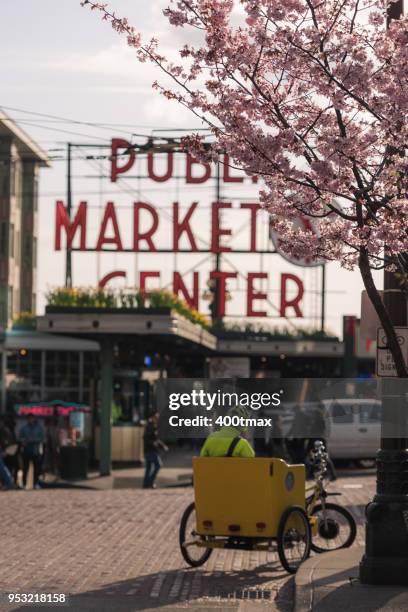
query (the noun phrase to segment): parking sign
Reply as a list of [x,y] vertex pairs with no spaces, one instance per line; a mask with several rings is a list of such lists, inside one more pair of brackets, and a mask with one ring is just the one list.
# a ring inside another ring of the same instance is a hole
[[[397,373],[394,361],[391,352],[387,347],[387,338],[383,328],[378,328],[377,333],[377,348],[376,371],[377,376],[382,377],[397,377]],[[408,364],[408,327],[395,327],[395,331],[397,335],[398,341],[401,347],[402,353],[406,364]]]

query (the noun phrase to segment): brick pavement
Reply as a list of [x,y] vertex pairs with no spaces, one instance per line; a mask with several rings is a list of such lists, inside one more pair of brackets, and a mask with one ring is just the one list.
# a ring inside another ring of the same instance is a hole
[[[203,569],[187,569],[178,550],[178,526],[183,509],[192,499],[192,488],[169,488],[152,491],[134,490],[52,490],[0,493],[0,593],[17,589],[21,592],[41,591],[70,593],[70,610],[183,610],[191,608],[201,610],[218,609],[262,609],[287,611],[291,609],[293,597],[293,580],[281,569],[276,553],[233,551],[215,551]],[[357,543],[364,543],[364,507],[374,493],[374,476],[341,478],[332,486],[344,494],[337,500],[352,510],[359,524]],[[2,610],[23,609],[3,606]]]

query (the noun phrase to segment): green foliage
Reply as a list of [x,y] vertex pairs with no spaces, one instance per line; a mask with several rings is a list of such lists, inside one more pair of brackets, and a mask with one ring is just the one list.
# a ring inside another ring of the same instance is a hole
[[138,290],[121,290],[116,292],[111,290],[96,288],[55,288],[47,293],[46,297],[48,306],[56,306],[80,308],[116,308],[126,310],[126,309],[157,308],[169,308],[177,312],[192,322],[198,324],[208,330],[209,324],[207,318],[195,309],[190,307],[185,301],[168,291],[160,290],[145,292]]
[[261,338],[267,341],[282,340],[295,341],[293,340],[337,341],[338,337],[332,334],[327,333],[320,330],[314,330],[300,329],[292,330],[285,328],[267,328],[260,325],[249,323],[227,325],[221,322],[218,322],[211,327],[210,331],[220,338],[227,339],[238,339],[256,337],[258,341]]
[[35,330],[37,326],[36,314],[29,312],[22,312],[17,315],[13,318],[12,328],[16,330]]

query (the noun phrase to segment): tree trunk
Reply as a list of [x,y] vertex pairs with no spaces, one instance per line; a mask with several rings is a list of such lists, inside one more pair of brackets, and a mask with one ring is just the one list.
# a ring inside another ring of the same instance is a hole
[[396,368],[398,377],[408,377],[408,371],[404,359],[401,348],[398,342],[397,335],[387,310],[381,297],[376,287],[372,276],[367,249],[361,246],[359,260],[359,267],[363,282],[369,298],[375,309],[387,338],[387,347],[391,352]]

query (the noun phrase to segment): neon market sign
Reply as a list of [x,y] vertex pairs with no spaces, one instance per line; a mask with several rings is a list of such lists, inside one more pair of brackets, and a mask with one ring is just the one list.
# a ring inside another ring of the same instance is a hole
[[62,403],[54,402],[48,403],[43,403],[16,404],[15,408],[16,414],[19,416],[26,416],[30,415],[38,417],[50,417],[55,415],[68,416],[74,412],[84,412],[88,413],[92,411],[89,406],[80,404],[70,403]]

